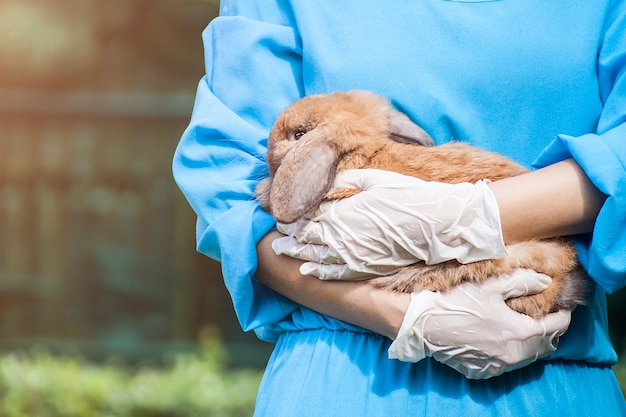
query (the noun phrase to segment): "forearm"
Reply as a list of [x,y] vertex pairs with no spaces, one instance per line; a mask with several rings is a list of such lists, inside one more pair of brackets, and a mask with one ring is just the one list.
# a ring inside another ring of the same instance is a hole
[[277,256],[271,248],[271,242],[282,235],[277,232],[270,232],[257,244],[257,252],[259,261],[256,276],[259,280],[281,294],[303,305],[321,313],[379,333],[393,339],[397,334],[406,310],[410,301],[410,295],[378,289],[364,281],[322,281],[315,277],[300,275],[299,268],[303,261],[285,256]]
[[507,243],[535,238],[562,236],[591,232],[598,213],[606,197],[591,182],[583,171],[574,160],[570,159],[520,176],[493,182],[490,187],[498,202],[504,239]]

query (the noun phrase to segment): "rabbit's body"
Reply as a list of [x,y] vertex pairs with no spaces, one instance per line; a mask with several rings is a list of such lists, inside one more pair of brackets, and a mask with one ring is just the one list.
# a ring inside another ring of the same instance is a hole
[[[269,138],[267,154],[270,176],[257,185],[257,198],[264,209],[273,213],[277,220],[286,223],[293,222],[315,208],[324,199],[346,198],[360,191],[353,189],[331,189],[335,174],[343,170],[365,168],[374,168],[392,171],[426,180],[451,183],[474,182],[484,179],[497,180],[523,174],[527,169],[500,155],[457,142],[433,147],[430,137],[401,113],[394,110],[387,101],[371,93],[354,91],[306,97],[290,106],[279,116]],[[407,267],[393,275],[371,279],[373,285],[406,292],[425,290],[443,291],[466,281],[479,282],[493,276],[511,272],[517,268],[529,268],[553,277],[551,287],[539,294],[511,299],[507,303],[517,311],[537,317],[562,308],[572,309],[575,305],[585,303],[587,284],[586,274],[578,264],[573,246],[565,240],[559,238],[521,242],[507,245],[508,257],[465,264],[451,261],[436,265],[425,265],[422,261]]]
[[481,150],[461,142],[454,142],[436,146],[422,146],[418,148],[415,144],[410,144],[391,141],[380,150],[368,158],[349,155],[344,156],[338,166],[337,172],[350,169],[367,168],[382,169],[416,177],[424,180],[451,183],[474,182],[487,178],[493,181],[518,175],[527,171],[523,167],[498,154]]

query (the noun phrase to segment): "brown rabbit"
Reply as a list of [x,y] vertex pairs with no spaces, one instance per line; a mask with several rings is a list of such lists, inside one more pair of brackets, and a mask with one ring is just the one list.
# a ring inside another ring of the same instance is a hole
[[[435,146],[429,135],[402,113],[397,111],[382,97],[366,91],[352,91],[309,96],[297,101],[279,115],[270,133],[267,157],[270,176],[259,183],[255,191],[257,200],[266,211],[271,212],[279,223],[292,223],[319,205],[323,200],[344,198],[356,194],[361,190],[331,188],[337,172],[357,168],[374,168],[392,171],[426,180],[451,183],[474,182],[484,179],[497,180],[518,175],[528,170],[496,153],[489,152],[458,142]],[[586,275],[577,262],[576,253],[571,243],[561,238],[520,242],[507,245],[508,257],[465,264],[451,261],[436,265],[425,265],[422,261],[407,267],[395,274],[370,280],[376,286],[407,292],[425,290],[442,291],[466,281],[480,282],[490,277],[510,272],[517,268],[529,268],[553,277],[551,287],[539,294],[511,299],[507,302],[511,308],[534,317],[539,317],[562,308],[572,309],[578,304],[585,304],[588,282]]]

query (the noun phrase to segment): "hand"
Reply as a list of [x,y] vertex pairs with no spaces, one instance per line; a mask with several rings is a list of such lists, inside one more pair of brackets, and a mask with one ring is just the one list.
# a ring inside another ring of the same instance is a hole
[[412,294],[410,304],[397,337],[389,349],[389,358],[410,362],[416,362],[428,356],[451,367],[471,379],[486,379],[527,365],[555,351],[559,337],[565,333],[571,320],[571,311],[562,311],[551,313],[539,321],[510,309],[504,301],[509,298],[540,292],[549,287],[551,280],[548,276],[526,269],[519,269],[510,274],[492,278],[480,284],[465,283],[444,293],[425,291]]
[[486,182],[453,184],[430,182],[392,172],[372,169],[361,169],[341,172],[333,185],[337,188],[359,188],[361,192],[349,198],[324,202],[310,219],[304,219],[291,224],[278,224],[278,230],[292,238],[277,242],[274,246],[275,252],[308,261],[300,272],[328,278],[354,278],[366,274],[387,275],[420,260],[433,264],[455,259],[463,263],[506,256],[501,229],[497,203]]

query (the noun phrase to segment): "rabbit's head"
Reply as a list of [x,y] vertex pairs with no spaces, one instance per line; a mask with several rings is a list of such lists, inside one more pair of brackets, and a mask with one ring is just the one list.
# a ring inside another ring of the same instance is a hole
[[279,222],[288,223],[295,221],[320,203],[331,187],[338,170],[359,168],[359,161],[364,162],[392,141],[397,141],[428,146],[433,145],[433,141],[425,131],[415,124],[404,114],[396,110],[383,98],[373,93],[362,91],[352,91],[308,96],[295,102],[280,114],[270,132],[267,155],[270,177],[264,180],[257,186],[256,196],[263,208],[271,212]]

